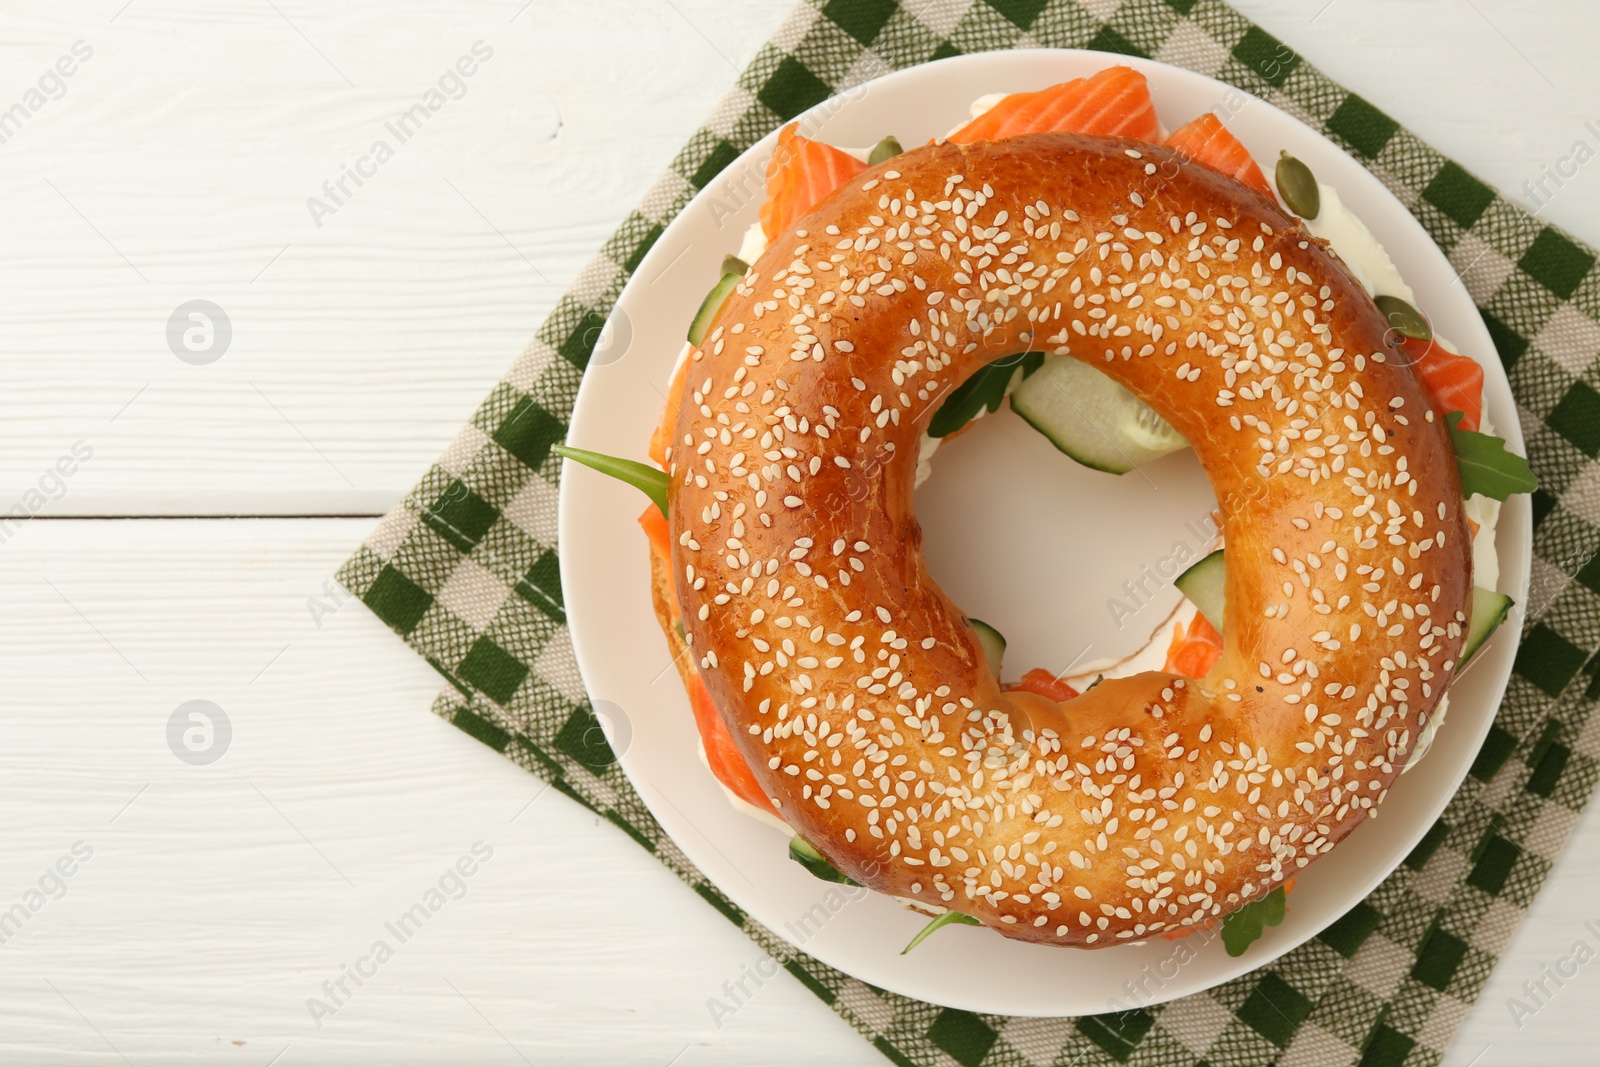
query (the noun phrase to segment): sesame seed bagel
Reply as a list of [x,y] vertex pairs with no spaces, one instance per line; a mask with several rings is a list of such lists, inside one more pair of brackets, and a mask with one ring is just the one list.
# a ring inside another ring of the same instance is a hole
[[[1472,575],[1454,453],[1411,368],[1398,358],[1372,300],[1326,247],[1259,193],[1159,146],[1072,134],[1037,134],[968,145],[933,143],[855,177],[771,243],[721,310],[690,368],[668,466],[676,595],[696,663],[752,769],[783,817],[845,873],[872,889],[961,911],[1016,939],[1093,948],[1205,923],[1260,896],[1329,850],[1378,806],[1450,680],[1462,646]],[[920,438],[940,399],[986,363],[1028,349],[1067,354],[1101,368],[1149,404],[1191,442],[1216,492],[1227,551],[1225,653],[1203,681],[1154,672],[1104,682],[1065,704],[998,687],[967,619],[928,574],[911,496]]]

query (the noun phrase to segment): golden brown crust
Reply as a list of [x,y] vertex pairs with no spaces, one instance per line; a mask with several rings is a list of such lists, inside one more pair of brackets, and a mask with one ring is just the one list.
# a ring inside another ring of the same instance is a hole
[[[1263,893],[1332,847],[1382,798],[1449,679],[1462,643],[1471,561],[1453,455],[1411,369],[1395,360],[1374,304],[1326,249],[1268,200],[1165,149],[1114,139],[1044,133],[966,147],[942,143],[909,152],[854,179],[773,243],[722,310],[690,373],[669,462],[675,585],[699,670],[756,775],[790,822],[844,871],[870,887],[967,912],[1012,938],[1098,947],[1207,921]],[[1031,347],[1092,361],[1147,401],[1192,442],[1217,494],[1228,552],[1226,652],[1202,683],[1155,672],[1106,683],[1063,705],[1000,693],[963,614],[927,575],[911,493],[919,436],[943,394],[989,360]]]

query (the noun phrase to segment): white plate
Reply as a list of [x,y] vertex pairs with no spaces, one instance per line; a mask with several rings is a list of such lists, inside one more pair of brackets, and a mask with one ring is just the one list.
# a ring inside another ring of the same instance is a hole
[[[645,500],[627,486],[568,464],[559,501],[562,576],[579,665],[590,694],[623,710],[627,728],[614,728],[623,768],[672,839],[725,894],[759,922],[825,963],[880,987],[931,1002],[980,1012],[1045,1016],[1093,1013],[1155,1003],[1214,986],[1264,964],[1312,937],[1363,898],[1405,858],[1452,797],[1482,742],[1509,676],[1518,626],[1505,625],[1450,691],[1449,715],[1428,757],[1398,782],[1375,818],[1300,876],[1286,921],[1237,959],[1203,936],[1082,952],[1008,941],[992,931],[958,926],[941,931],[908,957],[899,951],[926,920],[889,898],[859,890],[848,899],[786,858],[786,837],[732,808],[701,761],[687,700],[651,609],[646,544],[634,522]],[[1010,639],[1006,675],[1134,650],[1179,597],[1169,584],[1118,630],[1105,602],[1184,543],[1200,548],[1194,527],[1213,506],[1209,487],[1190,453],[1119,478],[1079,468],[1003,407],[934,457],[934,475],[916,496],[932,572],[961,607],[997,625]],[[1401,204],[1371,174],[1321,135],[1262,101],[1186,70],[1092,52],[1037,50],[966,55],[898,72],[819,105],[801,119],[804,133],[840,145],[871,145],[890,132],[910,146],[943,134],[965,119],[970,101],[985,93],[1035,89],[1125,61],[1147,74],[1160,118],[1168,130],[1215,108],[1259,161],[1275,161],[1281,148],[1306,161],[1376,233],[1442,332],[1485,363],[1487,409],[1516,452],[1523,448],[1510,389],[1478,313],[1445,257]],[[663,391],[690,317],[758,208],[770,135],[735,162],[667,227],[620,297],[620,312],[580,388],[569,437],[576,446],[642,459],[663,406]],[[1531,538],[1530,498],[1520,495],[1504,508],[1500,525],[1501,589],[1525,601]]]

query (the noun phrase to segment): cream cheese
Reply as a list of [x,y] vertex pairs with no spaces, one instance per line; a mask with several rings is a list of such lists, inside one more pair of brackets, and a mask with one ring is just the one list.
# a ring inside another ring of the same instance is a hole
[[919,488],[932,474],[931,459],[934,453],[941,443],[941,439],[932,437],[925,433],[922,437],[919,446],[918,460],[914,478],[914,488]]
[[[1496,542],[1496,530],[1502,502],[1475,493],[1465,502],[1464,511],[1467,517],[1479,525],[1472,541],[1473,573],[1473,585],[1498,591],[1499,565]],[[1497,434],[1495,428],[1485,411],[1480,417],[1480,432],[1493,436]],[[1436,334],[1436,340],[1450,351],[1461,352],[1459,348]]]
[[1403,280],[1386,251],[1363,222],[1344,204],[1335,188],[1319,182],[1320,208],[1317,218],[1302,221],[1309,232],[1327,242],[1369,294],[1394,296],[1414,304],[1414,293]]
[[1465,504],[1464,511],[1468,518],[1480,524],[1472,542],[1473,578],[1474,585],[1487,589],[1498,591],[1499,565],[1495,541],[1496,527],[1502,503],[1475,493]]
[[686,342],[675,360],[672,370],[668,378],[669,384],[677,375],[679,369],[695,350],[695,347],[692,342]]
[[764,252],[769,242],[759,220],[750,225],[744,233],[737,256],[747,264],[753,264]]
[[1431,748],[1439,729],[1445,720],[1448,707],[1448,692],[1441,694],[1440,699],[1432,715],[1420,729],[1417,742],[1409,756],[1406,765],[1401,768],[1401,774],[1406,773],[1422,759]]
[[1199,611],[1190,600],[1182,599],[1168,616],[1157,625],[1144,647],[1128,656],[1120,658],[1110,657],[1070,666],[1071,674],[1062,676],[1061,680],[1082,693],[1098,679],[1131,677],[1144,672],[1164,670],[1175,624],[1186,630]]
[[1004,100],[1010,94],[1004,93],[991,93],[979,97],[971,103],[969,110],[969,118],[953,127],[945,135],[945,140],[971,122],[977,119]]

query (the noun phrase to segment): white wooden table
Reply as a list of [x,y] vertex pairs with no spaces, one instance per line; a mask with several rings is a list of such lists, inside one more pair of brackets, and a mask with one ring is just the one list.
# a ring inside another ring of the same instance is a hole
[[[779,22],[790,0],[459,0],[446,4],[288,0],[0,2],[0,111],[45,90],[0,145],[0,511],[18,503],[35,516],[0,543],[0,669],[7,685],[0,735],[0,1061],[305,1063],[883,1063],[876,1053],[797,984],[780,978],[717,1028],[705,1004],[758,950],[621,834],[426,712],[440,679],[359,606],[340,606],[326,577],[442,448],[592,254]],[[1539,0],[1245,0],[1239,7],[1327,71],[1514,196],[1584,140],[1599,86],[1592,6]],[[1504,1001],[1583,936],[1600,867],[1600,817],[1588,816],[1452,1050],[1451,1065],[1589,1062],[1600,975],[1586,970],[1519,1031]],[[480,840],[493,851],[454,899],[323,1019],[308,1010],[399,916]],[[318,221],[307,205],[480,40],[493,52],[419,131]],[[168,316],[195,298],[222,306],[233,328],[227,352],[204,366],[178,360],[167,345]],[[226,756],[207,766],[177,760],[167,743],[169,717],[188,700],[213,701],[232,725]],[[1600,242],[1600,166],[1571,178],[1543,214]],[[75,447],[93,452],[65,478],[48,474]]]

